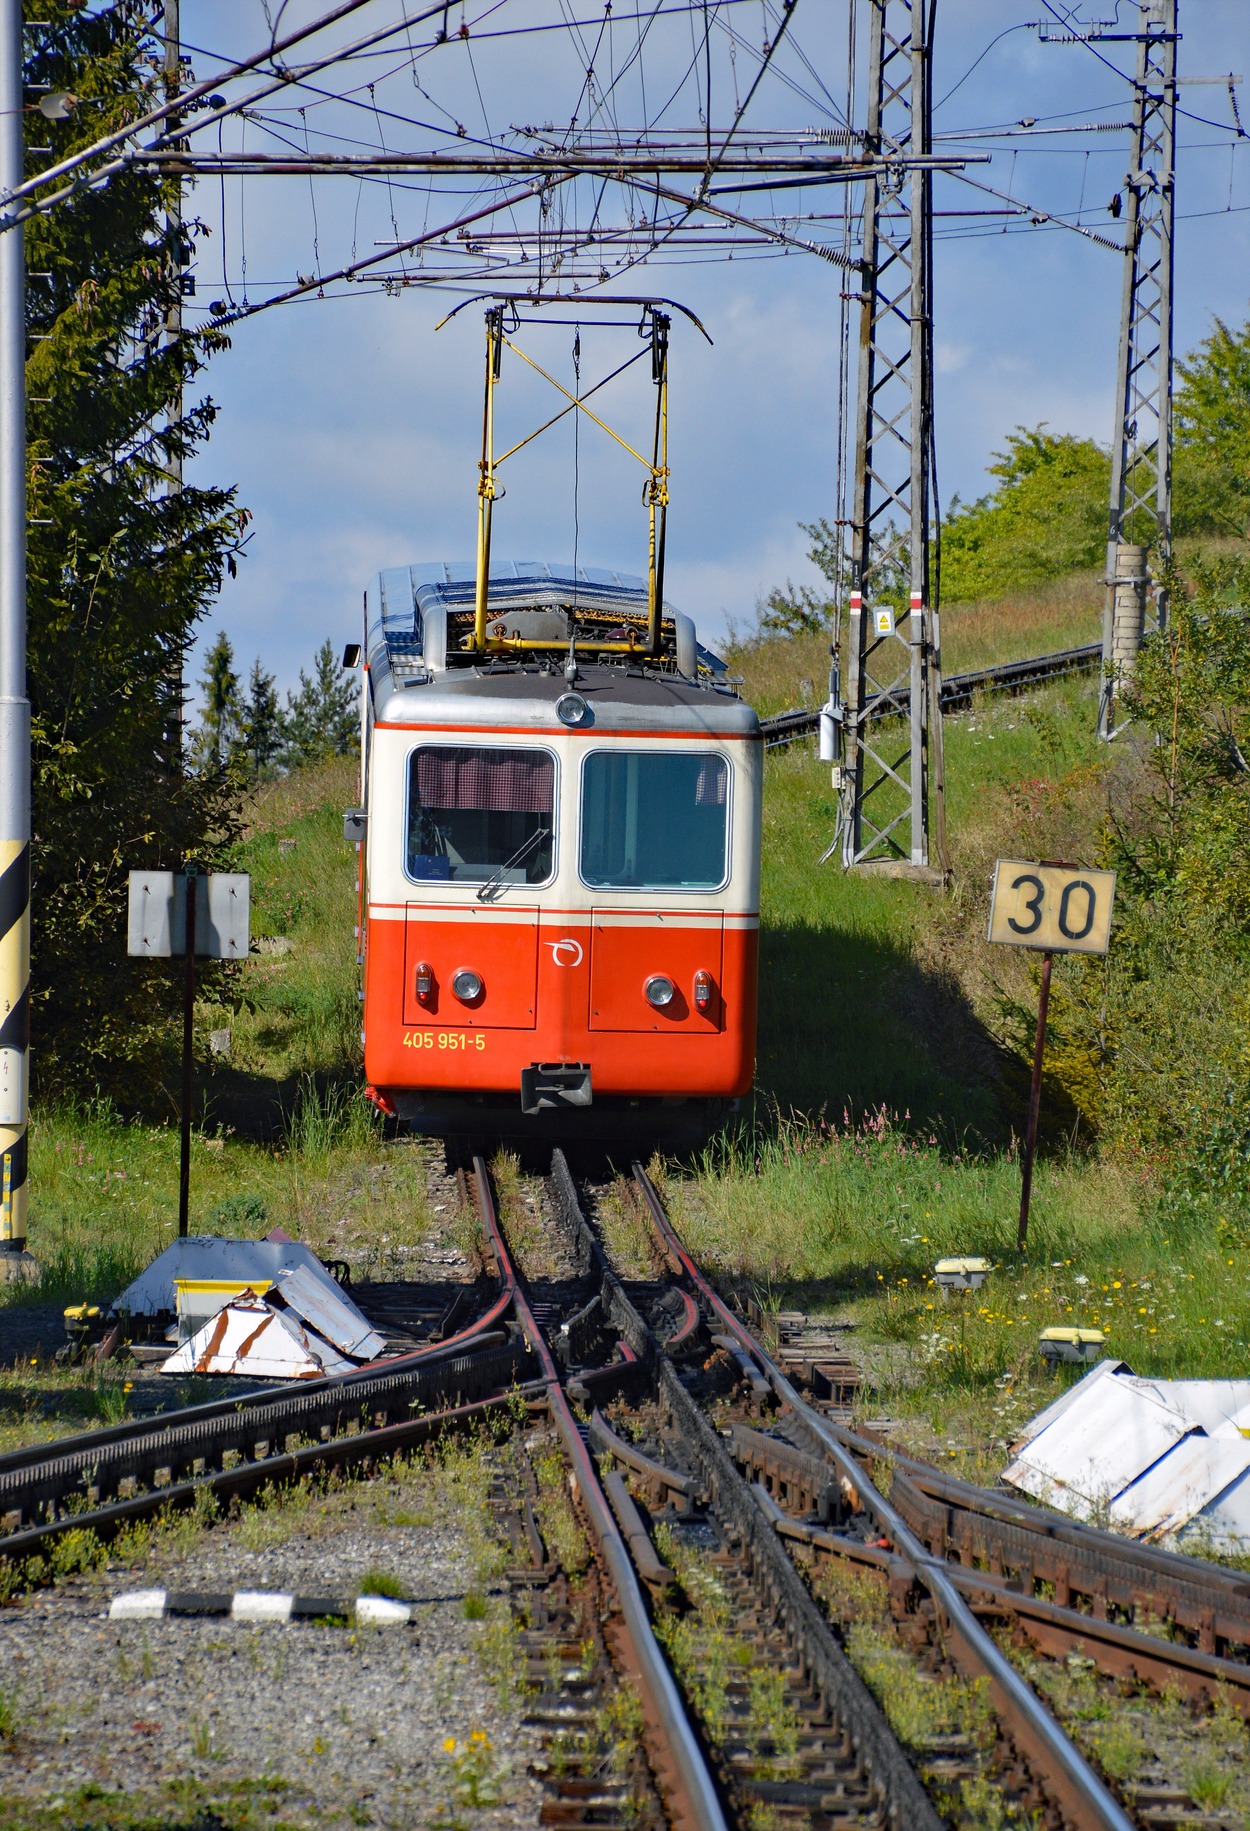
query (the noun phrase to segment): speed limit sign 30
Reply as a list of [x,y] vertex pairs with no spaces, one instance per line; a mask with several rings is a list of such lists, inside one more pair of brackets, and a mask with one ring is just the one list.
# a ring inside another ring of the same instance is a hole
[[1073,866],[999,859],[996,866],[988,934],[989,942],[1030,948],[1047,953],[1070,952],[1105,954],[1108,949],[1116,875],[1114,871],[1092,871]]
[[1020,1251],[1026,1246],[1033,1168],[1037,1137],[1047,1016],[1054,954],[1062,952],[1105,955],[1108,951],[1116,875],[1114,871],[1093,871],[1069,864],[998,860],[996,866],[988,930],[988,942],[1037,950],[1043,954],[1040,976],[1038,1014],[1025,1141],[1022,1156],[1022,1184],[1017,1239]]

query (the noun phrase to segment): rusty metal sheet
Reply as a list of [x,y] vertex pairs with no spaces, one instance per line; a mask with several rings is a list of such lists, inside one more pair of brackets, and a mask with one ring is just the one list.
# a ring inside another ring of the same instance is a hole
[[302,1266],[282,1275],[267,1295],[267,1301],[284,1305],[321,1336],[345,1354],[359,1361],[372,1360],[385,1351],[386,1341],[351,1300],[318,1264],[313,1268]]
[[293,1312],[272,1307],[261,1298],[248,1295],[230,1302],[161,1366],[161,1373],[233,1375],[273,1380],[311,1378],[354,1371],[356,1363],[343,1357],[329,1341],[303,1324]]

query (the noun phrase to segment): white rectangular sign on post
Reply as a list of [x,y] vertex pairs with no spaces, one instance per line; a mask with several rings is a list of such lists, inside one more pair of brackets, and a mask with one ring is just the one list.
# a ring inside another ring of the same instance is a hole
[[1093,871],[1074,866],[999,859],[996,866],[988,935],[989,942],[1020,946],[1050,953],[1060,952],[1107,953],[1116,878],[1115,871]]
[[[182,956],[185,952],[186,920],[186,877],[183,873],[135,871],[129,875],[128,952],[131,956],[158,957]],[[250,949],[250,877],[246,874],[210,873],[195,876],[195,954],[202,958],[245,959]]]

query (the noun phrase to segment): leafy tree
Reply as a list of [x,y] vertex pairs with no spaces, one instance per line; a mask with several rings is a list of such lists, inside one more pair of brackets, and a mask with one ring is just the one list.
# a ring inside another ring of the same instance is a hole
[[[796,587],[788,579],[785,587],[772,590],[758,607],[758,624],[762,632],[790,635],[812,633],[831,628],[835,613],[835,602],[809,587]],[[808,557],[832,584],[839,579],[839,548],[834,530],[822,519],[812,524],[799,523],[800,528],[811,540]]]
[[253,778],[260,778],[271,771],[281,752],[283,741],[280,709],[273,675],[267,672],[258,657],[253,664],[249,678],[248,695],[241,714],[241,737]]
[[192,745],[192,758],[201,770],[221,770],[226,766],[243,737],[246,713],[235,668],[232,644],[223,630],[207,652],[201,684],[205,696],[200,724]]
[[329,639],[317,650],[312,678],[301,668],[299,692],[288,695],[282,723],[284,741],[283,762],[290,767],[298,767],[350,752],[358,741],[359,722],[357,679],[340,668]]
[[[125,960],[126,872],[132,867],[173,867],[189,854],[208,865],[232,827],[231,790],[223,778],[184,777],[168,736],[179,720],[182,668],[198,619],[235,563],[246,519],[229,490],[196,486],[169,491],[166,476],[174,458],[188,458],[209,432],[215,410],[206,398],[178,406],[211,351],[225,342],[219,333],[187,333],[174,343],[163,334],[182,254],[164,227],[173,179],[130,169],[27,223],[29,510],[29,687],[33,716],[33,1058],[39,1085],[81,1088],[106,1080],[125,1061],[149,1061],[161,1024],[149,967]],[[153,40],[139,8],[119,5],[88,14],[68,0],[41,0],[26,11],[46,22],[28,33],[25,82],[79,98],[64,122],[28,114],[26,132],[57,159],[134,118],[154,100]],[[203,230],[191,221],[182,238],[192,245]]]
[[994,490],[970,505],[953,500],[941,530],[941,593],[944,602],[986,599],[1032,589],[1073,570],[1101,565],[1105,562],[1110,476],[1110,454],[1092,440],[1053,434],[1040,425],[1030,430],[1019,426],[988,469],[1000,481]]
[[1087,1067],[1067,1084],[1108,1149],[1132,1164],[1163,1169],[1166,1205],[1176,1212],[1224,1225],[1250,1242],[1250,650],[1244,606],[1250,603],[1250,561],[1223,559],[1193,568],[1192,593],[1178,577],[1171,580],[1169,627],[1146,640],[1125,698],[1135,720],[1118,746],[1102,840],[1103,862],[1118,870],[1115,919],[1108,960],[1073,962],[1052,1002],[1052,1032],[1061,1058]]
[[1178,363],[1175,403],[1174,523],[1177,534],[1220,534],[1250,537],[1250,317],[1239,331],[1231,331],[1220,321],[1191,357]]

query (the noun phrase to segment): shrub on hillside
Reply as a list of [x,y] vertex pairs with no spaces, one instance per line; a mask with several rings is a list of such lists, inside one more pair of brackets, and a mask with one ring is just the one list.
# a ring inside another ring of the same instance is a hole
[[962,506],[956,498],[942,526],[941,596],[946,603],[999,597],[1034,588],[1068,572],[1104,563],[1110,474],[1109,453],[1091,440],[1053,434],[1040,425],[1030,430],[1019,426],[988,468],[998,487],[976,502]]
[[1192,357],[1178,363],[1175,402],[1176,445],[1174,487],[1176,533],[1191,535],[1232,535],[1250,539],[1250,317],[1239,331],[1231,331],[1221,321]]
[[1113,944],[1108,961],[1073,962],[1052,1007],[1060,1065],[1067,1057],[1096,1067],[1073,1077],[1071,1090],[1109,1151],[1162,1169],[1172,1203],[1228,1219],[1235,1209],[1250,1225],[1250,628],[1250,563],[1242,559],[1197,568],[1192,597],[1174,583],[1171,627],[1147,642],[1127,700],[1136,718],[1116,759],[1102,841],[1103,861],[1118,872]]

